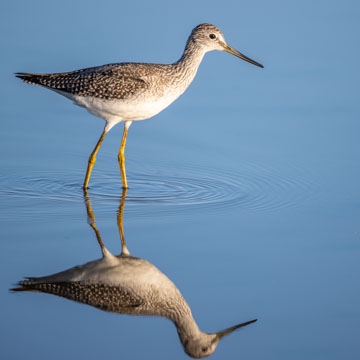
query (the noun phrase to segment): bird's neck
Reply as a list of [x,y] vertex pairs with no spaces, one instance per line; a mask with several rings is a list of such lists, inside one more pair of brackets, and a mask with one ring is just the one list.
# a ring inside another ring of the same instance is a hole
[[185,346],[190,341],[194,339],[198,338],[201,333],[201,331],[198,326],[193,317],[190,308],[184,299],[182,298],[180,303],[177,304],[176,308],[173,308],[166,316],[175,324],[181,343]]
[[194,339],[198,338],[202,331],[198,328],[197,324],[191,314],[190,315],[186,316],[185,316],[180,319],[177,320],[179,321],[174,322],[181,342],[185,347],[188,342],[193,340]]
[[175,64],[178,64],[183,66],[194,67],[198,67],[200,64],[206,52],[206,50],[192,39],[193,38],[189,38],[187,42],[183,53],[181,57]]
[[181,57],[178,61],[173,64],[183,76],[187,78],[188,85],[192,81],[196,74],[198,68],[206,52],[206,50],[195,42],[190,38],[187,42],[185,49]]

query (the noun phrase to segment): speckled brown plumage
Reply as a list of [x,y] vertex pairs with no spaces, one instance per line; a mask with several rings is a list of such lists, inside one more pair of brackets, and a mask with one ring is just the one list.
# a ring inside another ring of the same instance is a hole
[[85,304],[90,305],[105,311],[120,313],[130,313],[134,311],[134,308],[138,307],[144,303],[143,299],[139,296],[124,289],[114,286],[110,286],[102,284],[97,284],[77,282],[65,282],[39,283],[28,280],[19,283],[21,288],[12,289],[15,291],[37,291],[55,295]]
[[48,74],[37,74],[17,73],[17,77],[21,78],[26,83],[40,85],[51,89],[65,92],[81,96],[90,96],[103,99],[126,99],[131,98],[135,94],[139,94],[149,89],[149,84],[146,80],[146,76],[150,75],[153,71],[161,66],[154,64],[155,68],[149,64],[121,63],[123,64],[111,64],[102,66],[83,69],[72,72]]

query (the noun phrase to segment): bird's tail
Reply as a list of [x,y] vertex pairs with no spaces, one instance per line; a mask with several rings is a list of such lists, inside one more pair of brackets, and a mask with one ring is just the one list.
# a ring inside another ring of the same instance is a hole
[[37,291],[41,291],[41,283],[36,280],[38,279],[34,278],[26,278],[26,280],[21,281],[16,284],[19,287],[11,288],[10,291],[15,292]]
[[19,73],[15,73],[15,75],[16,77],[21,79],[26,83],[36,85],[42,85],[42,78],[43,78],[45,74],[26,73],[17,72]]

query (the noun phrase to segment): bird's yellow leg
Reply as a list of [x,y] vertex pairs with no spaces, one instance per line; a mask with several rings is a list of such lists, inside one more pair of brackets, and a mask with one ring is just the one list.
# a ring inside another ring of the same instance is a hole
[[128,131],[128,129],[131,123],[128,125],[125,123],[123,135],[121,144],[120,149],[118,154],[118,158],[121,175],[122,179],[123,189],[127,189],[127,182],[125,166],[125,158],[124,154],[126,142]]
[[86,175],[83,186],[83,189],[87,189],[92,169],[96,161],[96,155],[104,139],[107,132],[106,129],[104,129],[93,151],[90,156],[88,161],[88,165]]
[[91,227],[94,231],[99,244],[101,248],[103,254],[105,254],[106,250],[101,238],[100,233],[95,224],[95,217],[92,209],[91,202],[90,198],[86,189],[85,187],[84,190],[84,195],[87,213],[88,218],[88,222]]
[[131,255],[130,254],[126,246],[124,233],[123,224],[123,217],[125,202],[126,195],[127,189],[125,188],[124,187],[120,201],[120,204],[118,209],[117,220],[118,228],[119,230],[122,247],[122,254],[129,255]]

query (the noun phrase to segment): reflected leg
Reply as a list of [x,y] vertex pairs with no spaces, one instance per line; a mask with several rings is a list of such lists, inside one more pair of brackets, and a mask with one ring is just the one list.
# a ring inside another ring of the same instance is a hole
[[101,248],[103,255],[105,255],[106,249],[102,241],[99,231],[96,226],[95,223],[95,218],[91,205],[91,201],[87,191],[85,187],[84,191],[84,195],[86,207],[88,218],[88,222],[91,227],[94,231],[96,235],[96,237]]
[[124,234],[123,225],[123,217],[125,202],[126,195],[127,189],[125,188],[123,188],[122,197],[121,195],[120,204],[118,210],[117,218],[118,228],[119,230],[122,247],[122,254],[129,255],[131,255],[130,254],[126,246]]
[[83,189],[87,189],[92,169],[96,161],[96,155],[104,139],[107,132],[106,128],[105,127],[93,151],[90,156],[88,161],[88,165],[86,175],[83,186]]

